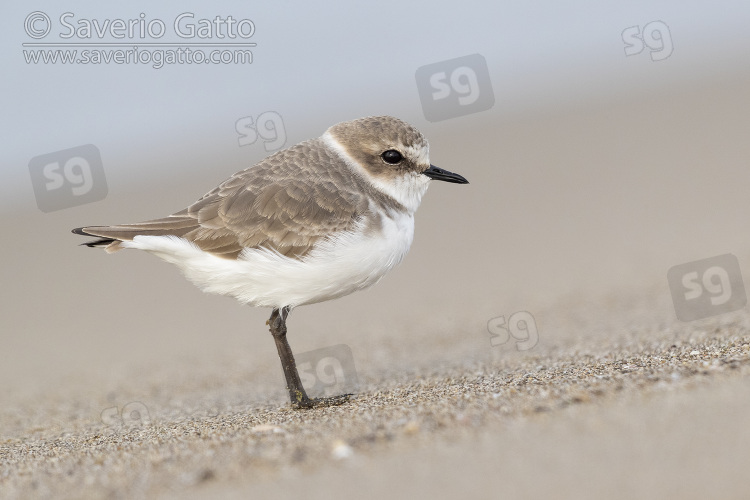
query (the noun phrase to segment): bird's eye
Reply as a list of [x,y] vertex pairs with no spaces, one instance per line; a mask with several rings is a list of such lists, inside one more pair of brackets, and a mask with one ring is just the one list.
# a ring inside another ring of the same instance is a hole
[[392,164],[396,164],[402,161],[403,157],[401,153],[395,150],[388,150],[383,152],[381,156],[383,160],[387,163]]

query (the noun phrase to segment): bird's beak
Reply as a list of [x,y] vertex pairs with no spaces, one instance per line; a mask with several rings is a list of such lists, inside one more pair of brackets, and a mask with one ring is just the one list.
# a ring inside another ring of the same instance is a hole
[[435,180],[446,181],[446,182],[462,184],[468,184],[469,182],[467,179],[460,175],[437,167],[432,165],[427,169],[421,173]]

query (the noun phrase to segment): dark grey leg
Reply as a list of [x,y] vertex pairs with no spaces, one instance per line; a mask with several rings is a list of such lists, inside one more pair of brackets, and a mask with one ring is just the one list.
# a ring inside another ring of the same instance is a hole
[[301,382],[291,348],[286,338],[287,331],[286,324],[286,318],[289,312],[288,307],[284,307],[281,311],[274,309],[267,323],[274,338],[286,380],[287,387],[292,404],[302,408],[309,408],[313,406],[313,402],[307,395]]
[[287,331],[286,324],[286,319],[289,313],[289,308],[285,307],[280,310],[274,309],[267,323],[270,327],[270,331],[273,335],[286,380],[287,387],[292,405],[298,408],[312,408],[318,406],[332,406],[341,404],[348,401],[350,394],[341,395],[328,398],[321,398],[309,399],[301,382],[294,357],[290,346],[286,338]]

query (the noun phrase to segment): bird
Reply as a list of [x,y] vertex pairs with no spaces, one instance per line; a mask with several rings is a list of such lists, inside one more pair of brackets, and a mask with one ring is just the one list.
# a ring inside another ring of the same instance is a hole
[[465,177],[430,164],[428,140],[413,126],[393,116],[371,116],[334,124],[316,139],[307,140],[273,154],[250,167],[237,172],[183,210],[166,217],[133,224],[73,228],[72,233],[97,238],[80,245],[103,248],[109,253],[125,249],[143,250],[177,266],[186,278],[205,292],[234,297],[241,303],[273,310],[267,324],[276,344],[292,407],[303,408],[341,404],[350,394],[324,398],[310,398],[304,390],[287,337],[287,318],[294,308],[338,298],[374,285],[404,258],[413,241],[414,215],[431,181],[468,184]]

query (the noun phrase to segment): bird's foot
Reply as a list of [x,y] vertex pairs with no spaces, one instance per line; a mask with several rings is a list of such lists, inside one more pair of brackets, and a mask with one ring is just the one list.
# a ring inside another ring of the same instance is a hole
[[330,397],[314,398],[298,398],[297,401],[293,402],[292,406],[297,409],[307,409],[337,406],[341,405],[348,401],[353,394],[344,394]]

